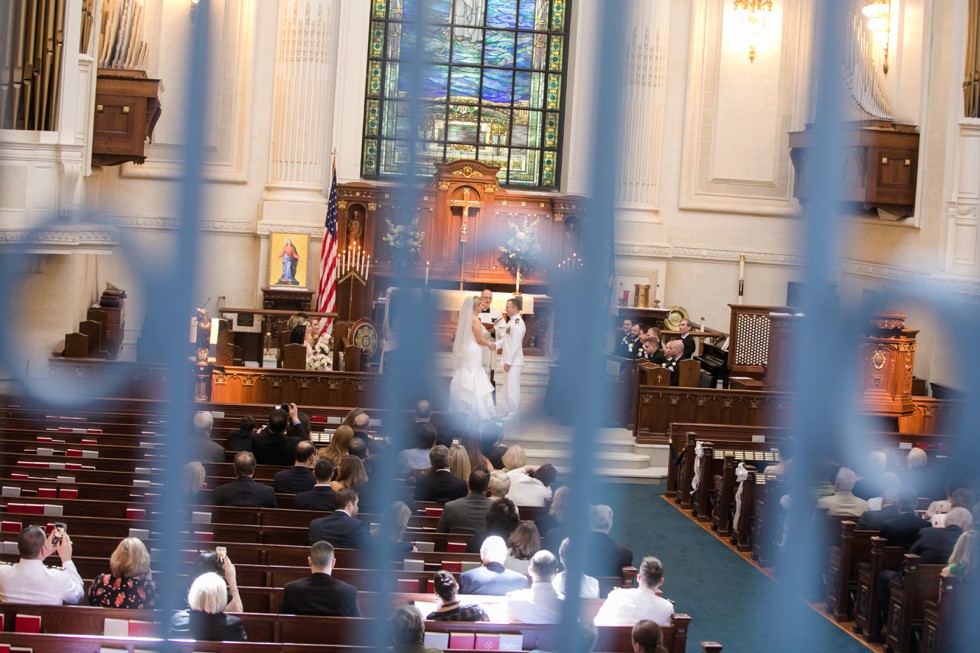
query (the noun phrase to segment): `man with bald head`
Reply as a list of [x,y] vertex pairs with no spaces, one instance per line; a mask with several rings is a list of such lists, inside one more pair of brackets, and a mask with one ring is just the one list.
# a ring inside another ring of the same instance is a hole
[[663,345],[663,351],[665,360],[661,365],[670,371],[671,377],[670,384],[676,387],[679,383],[679,363],[683,356],[684,346],[682,342],[678,340],[672,340]]

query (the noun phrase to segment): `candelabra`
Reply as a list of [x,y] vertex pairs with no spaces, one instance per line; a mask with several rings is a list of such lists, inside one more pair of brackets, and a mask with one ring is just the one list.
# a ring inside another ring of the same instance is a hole
[[340,254],[338,258],[338,291],[340,285],[346,282],[350,284],[348,303],[348,316],[346,320],[350,321],[352,316],[352,302],[354,293],[355,281],[366,287],[366,283],[369,277],[371,261],[371,256],[366,254],[362,248],[355,244]]

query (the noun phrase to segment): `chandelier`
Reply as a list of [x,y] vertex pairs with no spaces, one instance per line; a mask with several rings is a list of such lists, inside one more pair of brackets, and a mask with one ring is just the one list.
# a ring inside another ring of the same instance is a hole
[[749,42],[748,54],[750,62],[754,62],[757,51],[756,46],[760,28],[766,25],[766,17],[772,13],[773,0],[733,0],[733,6],[736,13],[748,30]]

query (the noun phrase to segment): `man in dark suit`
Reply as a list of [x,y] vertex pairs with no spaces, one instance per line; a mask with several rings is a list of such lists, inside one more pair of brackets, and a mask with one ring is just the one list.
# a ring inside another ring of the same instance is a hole
[[511,591],[523,589],[529,586],[527,577],[518,572],[504,568],[503,564],[507,556],[507,546],[502,537],[496,536],[491,536],[485,539],[480,549],[482,566],[466,571],[460,575],[460,594],[504,595]]
[[234,465],[237,476],[237,480],[216,487],[213,494],[214,504],[221,506],[268,507],[273,508],[277,507],[275,496],[273,488],[258,483],[252,479],[256,464],[255,456],[250,452],[239,452],[234,458]]
[[882,507],[878,510],[869,510],[864,512],[861,516],[856,525],[856,529],[871,530],[881,530],[884,523],[898,517],[900,514],[895,495],[897,491],[890,489],[884,495],[882,501]]
[[335,467],[331,460],[324,458],[316,462],[313,472],[316,483],[312,489],[296,494],[293,504],[293,509],[330,511],[334,509],[335,494],[329,483],[334,479]]
[[963,532],[973,527],[972,514],[964,508],[958,507],[946,513],[945,528],[924,528],[918,532],[918,536],[910,549],[909,553],[920,556],[920,564],[947,564],[956,542]]
[[311,545],[321,540],[326,540],[338,548],[347,548],[362,549],[366,547],[370,536],[368,524],[357,519],[358,509],[358,496],[355,490],[348,488],[344,488],[335,493],[335,510],[331,515],[313,520],[310,524],[308,538]]
[[639,355],[637,356],[638,360],[647,360],[657,365],[662,365],[667,362],[660,345],[660,341],[654,338],[650,338],[643,343],[642,348]]
[[679,384],[679,365],[683,352],[683,345],[681,341],[677,340],[672,340],[663,345],[663,349],[665,360],[661,365],[670,371],[670,386],[676,386]]
[[482,532],[486,526],[486,516],[493,502],[485,495],[489,482],[489,472],[484,468],[480,467],[471,471],[467,485],[469,491],[466,496],[446,503],[437,526],[437,531],[442,533],[455,532],[466,532],[473,533]]
[[618,543],[608,535],[613,523],[613,511],[609,506],[599,504],[590,507],[588,516],[590,532],[586,535],[585,544],[585,550],[589,552],[582,571],[586,574],[594,577],[605,576],[621,576],[623,567],[632,566],[633,552],[628,548]]
[[430,473],[420,475],[417,480],[414,496],[416,501],[429,501],[441,503],[445,503],[467,496],[467,482],[453,475],[449,468],[449,450],[446,446],[439,444],[429,450],[429,458],[431,466]]
[[312,545],[308,561],[312,572],[309,577],[287,583],[284,588],[280,613],[287,614],[356,617],[361,616],[357,599],[358,589],[353,586],[332,578],[331,573],[335,563],[334,548],[328,541],[318,541]]
[[[252,450],[259,464],[290,466],[294,464],[295,449],[298,442],[307,439],[308,435],[299,418],[296,404],[292,403],[288,405],[288,412],[278,408],[270,414],[268,426],[254,438]],[[288,426],[292,422],[294,436],[288,436]]]
[[315,447],[309,440],[303,440],[296,445],[294,465],[288,469],[277,472],[274,477],[274,487],[276,493],[296,494],[312,489],[315,484],[314,475],[310,468],[314,461]]
[[917,538],[920,530],[930,526],[929,522],[917,516],[914,511],[917,500],[915,493],[909,490],[904,490],[900,493],[896,506],[898,515],[885,521],[881,525],[879,536],[886,539],[888,546],[895,546],[910,547]]
[[243,416],[240,421],[238,430],[229,433],[227,440],[227,450],[232,451],[252,451],[252,442],[258,431],[258,426],[254,418],[250,416]]
[[678,329],[680,333],[680,341],[683,346],[683,351],[681,356],[681,360],[686,360],[692,358],[696,350],[696,343],[694,337],[690,335],[691,329],[691,322],[687,319],[683,319],[679,322]]
[[210,412],[202,411],[196,414],[193,421],[195,435],[193,449],[193,459],[202,463],[225,463],[225,448],[210,438],[213,425],[213,417]]

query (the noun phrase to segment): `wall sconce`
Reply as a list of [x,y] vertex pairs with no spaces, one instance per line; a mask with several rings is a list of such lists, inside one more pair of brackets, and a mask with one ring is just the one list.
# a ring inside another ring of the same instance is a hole
[[888,61],[890,34],[890,0],[866,0],[866,4],[862,9],[862,13],[867,19],[867,28],[877,37],[883,33],[883,64],[882,69],[884,74],[888,74]]
[[758,38],[760,28],[766,25],[766,16],[772,14],[772,0],[734,0],[733,4],[736,14],[747,28],[749,40],[749,48],[748,53],[750,62],[754,62],[756,54],[756,42]]

